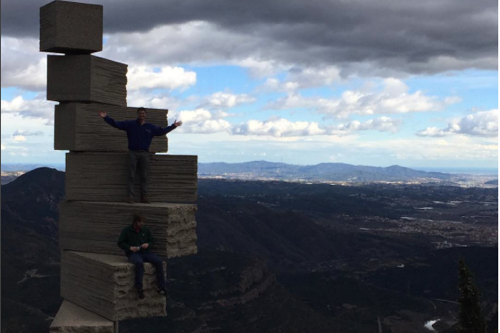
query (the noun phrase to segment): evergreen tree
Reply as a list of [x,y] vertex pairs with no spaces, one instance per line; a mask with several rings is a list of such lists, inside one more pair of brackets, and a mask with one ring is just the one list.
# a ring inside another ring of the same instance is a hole
[[461,293],[459,300],[460,305],[459,318],[460,329],[459,332],[464,333],[486,333],[486,328],[485,321],[481,313],[481,309],[479,299],[480,295],[474,280],[473,274],[466,265],[463,259],[459,259],[459,282],[458,286]]

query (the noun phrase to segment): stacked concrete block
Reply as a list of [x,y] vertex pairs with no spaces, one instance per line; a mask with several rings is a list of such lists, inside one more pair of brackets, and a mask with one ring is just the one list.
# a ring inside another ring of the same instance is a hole
[[[66,200],[88,201],[123,202],[127,197],[127,180],[129,175],[128,158],[128,153],[95,153],[71,152],[66,155]],[[197,198],[197,156],[163,155],[152,155],[150,159],[148,177],[150,186],[148,195],[151,202],[194,202]],[[137,181],[134,193],[136,202],[140,199],[139,183]]]
[[113,322],[68,301],[64,300],[55,318],[51,324],[50,329],[50,333],[72,333],[76,332],[87,333],[115,333]]
[[[139,300],[137,291],[134,285],[134,278],[135,274],[133,266],[128,263],[125,256],[120,256],[68,251],[63,251],[61,259],[61,296],[65,299],[70,301],[109,320],[116,321],[127,319],[158,316],[166,316],[166,297],[157,293],[156,270],[152,264],[144,263],[144,276],[143,283],[145,298]],[[166,273],[166,266],[164,262],[164,270]]]
[[[117,119],[124,120],[132,120],[136,118],[137,114],[137,108],[119,106],[96,103],[65,103],[55,106],[55,121],[54,144],[56,150],[85,151],[128,151],[128,145],[127,138],[124,132],[120,133],[116,130],[112,128],[98,116],[99,111],[105,111]],[[148,109],[147,114],[148,121],[158,126],[163,127],[167,126],[167,109]],[[168,148],[168,141],[166,136],[158,136],[153,138],[150,148],[150,152],[167,152]]]
[[103,6],[62,1],[54,1],[40,8],[40,51],[45,52],[55,52],[84,54],[102,51],[103,17]]
[[124,64],[91,55],[65,55],[67,56],[48,55],[47,86],[47,100],[66,102],[96,102],[122,106],[126,106],[127,89],[126,91],[127,78],[126,75],[128,66]]
[[[123,227],[123,222],[129,219],[134,212],[139,212],[145,217],[154,239],[154,245],[151,250],[161,257],[170,258],[197,253],[196,240],[196,225],[195,214],[198,206],[191,204],[157,203],[151,204],[138,204],[130,205],[126,203],[112,202],[92,202],[75,201],[62,203],[60,207],[59,228],[59,242],[61,249],[68,250],[123,255],[123,251],[116,246],[116,238],[109,235],[118,235]],[[87,232],[92,229],[92,233]]]
[[[51,332],[117,332],[117,322],[124,319],[166,315],[166,298],[159,294],[155,267],[145,262],[144,286],[145,298],[140,300],[134,284],[135,269],[116,244],[121,230],[132,223],[132,214],[142,213],[156,241],[151,250],[164,259],[197,253],[196,242],[197,156],[153,155],[157,152],[168,152],[167,136],[155,137],[150,148],[149,195],[152,204],[126,204],[129,164],[127,134],[110,126],[99,116],[99,111],[106,112],[117,121],[137,119],[137,108],[127,107],[127,65],[92,55],[92,53],[102,50],[103,6],[61,1],[55,1],[40,8],[40,51],[65,54],[48,56],[47,83],[47,99],[60,102],[55,111],[55,150],[69,150],[66,161],[66,202],[61,203],[60,221],[61,273],[61,295],[65,300],[51,326]],[[158,126],[167,127],[167,110],[148,109],[147,120]],[[139,201],[139,177],[136,177],[135,201]]]

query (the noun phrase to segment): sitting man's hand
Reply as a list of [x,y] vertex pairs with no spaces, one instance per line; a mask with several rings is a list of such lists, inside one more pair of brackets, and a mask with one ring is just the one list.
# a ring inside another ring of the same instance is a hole
[[149,244],[147,243],[145,243],[140,246],[144,249],[147,249],[149,246]]
[[107,115],[107,113],[102,111],[99,111],[99,116],[103,118],[105,118]]
[[139,251],[140,249],[140,248],[135,246],[131,246],[130,248],[130,252],[131,251],[135,253]]
[[178,127],[182,125],[182,121],[178,121],[174,120],[174,126],[177,127]]

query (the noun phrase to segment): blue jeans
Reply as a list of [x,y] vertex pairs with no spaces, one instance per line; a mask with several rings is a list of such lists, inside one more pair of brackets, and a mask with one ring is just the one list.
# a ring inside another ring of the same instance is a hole
[[129,255],[128,258],[129,262],[135,264],[135,286],[139,289],[143,289],[143,277],[144,269],[143,262],[150,262],[155,266],[157,275],[158,286],[161,290],[165,288],[165,280],[163,268],[163,261],[155,254],[151,252],[147,252],[141,253],[137,252]]

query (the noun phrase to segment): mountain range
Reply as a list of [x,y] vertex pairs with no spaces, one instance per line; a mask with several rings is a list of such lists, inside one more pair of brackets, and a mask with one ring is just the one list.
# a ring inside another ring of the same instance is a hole
[[378,167],[354,165],[342,163],[323,163],[315,165],[309,165],[305,166],[263,161],[251,161],[253,162],[237,163],[230,164],[221,162],[215,163],[199,163],[198,170],[199,177],[216,176],[223,176],[223,178],[241,178],[245,176],[257,179],[301,180],[308,181],[341,181],[360,182],[383,181],[405,181],[421,179],[429,179],[450,180],[452,175],[444,173],[420,171],[396,165],[385,167]]

